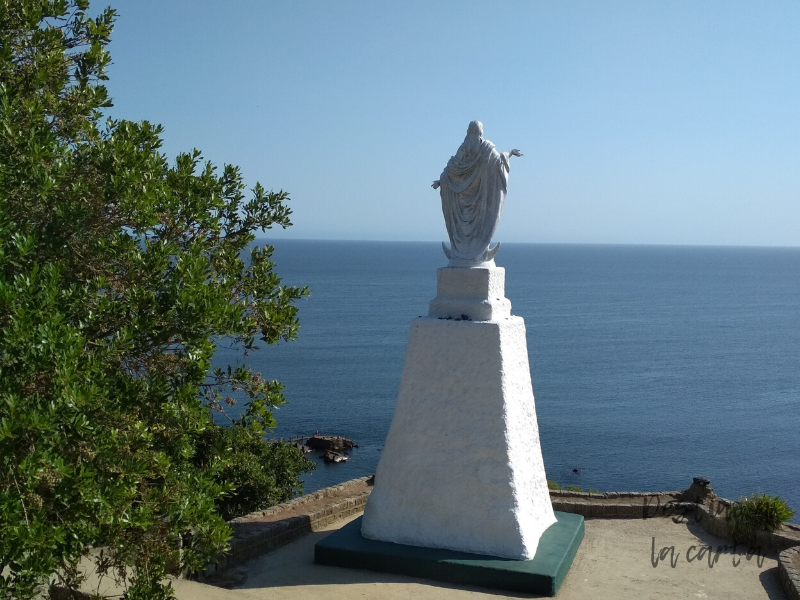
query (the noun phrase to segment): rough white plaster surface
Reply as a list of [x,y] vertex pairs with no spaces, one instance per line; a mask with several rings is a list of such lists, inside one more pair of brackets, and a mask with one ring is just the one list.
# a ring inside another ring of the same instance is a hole
[[437,269],[437,297],[429,304],[429,317],[461,319],[465,314],[472,321],[486,321],[502,319],[511,316],[511,303],[504,295],[505,269],[493,267],[469,268],[448,267]]
[[[395,413],[376,473],[375,486],[366,506],[361,532],[367,538],[419,546],[444,548],[516,559],[533,559],[541,534],[556,521],[549,496],[540,445],[530,376],[524,322],[521,317],[507,316],[485,321],[450,320],[433,315],[413,321]],[[495,302],[497,293],[504,300],[503,269],[439,269],[439,297]]]

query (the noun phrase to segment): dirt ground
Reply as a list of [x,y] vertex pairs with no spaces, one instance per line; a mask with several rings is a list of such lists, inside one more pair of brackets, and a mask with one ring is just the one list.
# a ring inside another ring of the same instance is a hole
[[[668,518],[629,520],[587,519],[585,536],[574,562],[557,596],[559,600],[609,599],[762,599],[777,600],[785,597],[778,581],[776,555],[747,557],[747,548],[724,549],[726,542],[709,534],[692,521],[677,524]],[[347,598],[374,599],[427,599],[436,600],[526,598],[533,596],[435,582],[395,575],[315,565],[313,561],[314,544],[327,535],[327,530],[310,534],[274,552],[255,559],[230,573],[232,590],[177,579],[173,583],[179,600],[233,599],[270,600],[297,599],[320,600]],[[348,521],[341,521],[329,529],[337,529]],[[713,554],[703,547],[712,546]]]

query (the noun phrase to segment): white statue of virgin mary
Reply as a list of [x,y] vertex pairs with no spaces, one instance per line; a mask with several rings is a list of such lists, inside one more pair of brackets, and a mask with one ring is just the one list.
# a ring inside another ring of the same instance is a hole
[[431,185],[435,189],[440,188],[443,214],[450,240],[450,248],[443,242],[443,247],[452,267],[474,267],[493,264],[493,258],[499,248],[499,243],[490,248],[490,242],[498,224],[505,197],[511,156],[523,156],[517,149],[501,154],[490,141],[483,139],[483,127],[480,121],[475,120],[469,124],[467,135],[455,155],[450,158],[440,178]]

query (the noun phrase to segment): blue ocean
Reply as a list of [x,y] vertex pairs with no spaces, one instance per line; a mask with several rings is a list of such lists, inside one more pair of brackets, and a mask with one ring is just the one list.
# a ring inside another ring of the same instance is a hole
[[[800,248],[503,244],[495,262],[506,269],[506,295],[512,303],[512,313],[525,318],[531,373],[547,479],[604,491],[657,491],[686,489],[694,476],[707,476],[717,494],[732,499],[758,491],[781,496],[800,514]],[[319,433],[349,437],[359,444],[347,463],[326,465],[313,454],[318,469],[302,477],[307,492],[374,472],[392,418],[411,320],[427,313],[428,302],[436,296],[436,269],[447,264],[439,243],[410,243],[274,240],[276,270],[286,284],[310,286],[311,296],[299,303],[301,327],[297,341],[264,347],[246,356],[221,347],[214,358],[217,365],[246,361],[265,376],[283,381],[288,404],[276,411],[278,426],[269,437],[289,437]]]

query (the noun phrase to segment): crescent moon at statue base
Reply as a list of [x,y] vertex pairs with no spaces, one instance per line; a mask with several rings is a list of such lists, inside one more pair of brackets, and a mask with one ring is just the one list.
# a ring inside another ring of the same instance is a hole
[[488,264],[493,264],[494,258],[500,247],[500,242],[497,242],[494,246],[490,246],[484,253],[483,255],[474,260],[462,259],[452,256],[451,248],[447,244],[446,242],[442,242],[442,248],[446,256],[450,261],[448,266],[453,267],[462,267],[466,268],[477,267],[484,267]]

